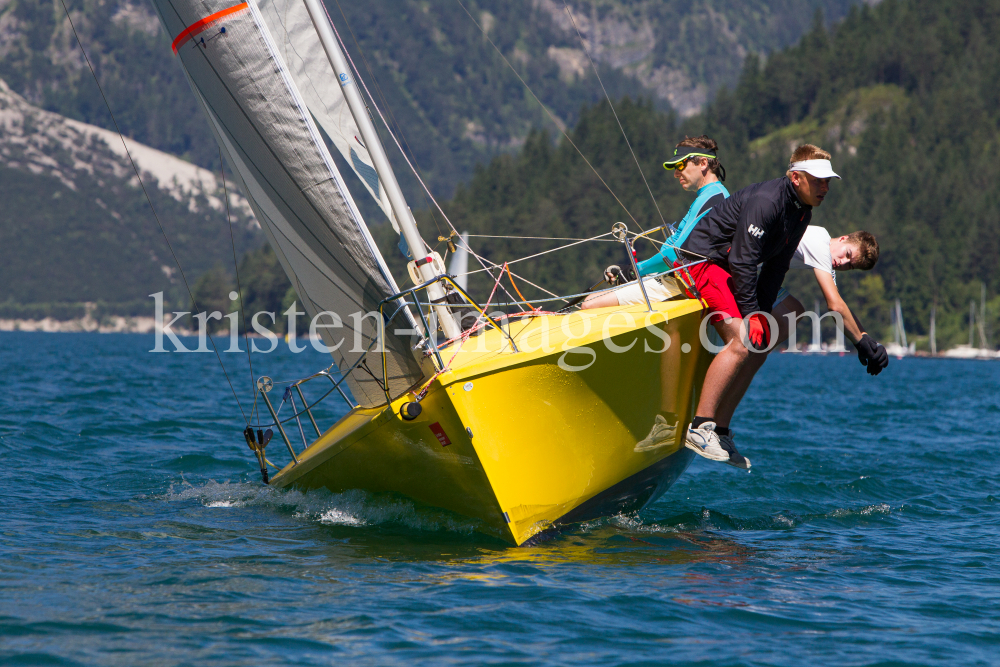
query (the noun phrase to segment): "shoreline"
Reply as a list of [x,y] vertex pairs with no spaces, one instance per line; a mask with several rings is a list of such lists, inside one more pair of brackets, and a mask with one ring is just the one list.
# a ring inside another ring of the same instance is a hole
[[[114,316],[103,318],[100,322],[94,318],[87,316],[70,320],[59,320],[50,317],[39,320],[21,319],[0,319],[0,332],[63,333],[137,334],[147,335],[157,332],[155,317],[139,316],[134,317]],[[169,329],[179,337],[198,337],[198,331],[181,327],[174,326]],[[252,339],[267,339],[254,331],[246,334],[240,333],[240,338],[246,337]],[[218,332],[210,336],[215,339],[228,337],[228,332]],[[281,333],[274,333],[274,336],[283,341],[286,336]],[[304,341],[312,340],[306,335],[296,337]]]
[[[22,319],[0,319],[0,332],[12,332],[16,331],[27,332],[63,333],[130,333],[145,334],[154,333],[156,329],[154,317],[140,316],[133,317],[115,316],[106,317],[99,321],[88,314],[86,317],[67,320],[58,320],[49,316],[40,320]],[[176,335],[193,336],[197,333],[188,329],[172,328]]]

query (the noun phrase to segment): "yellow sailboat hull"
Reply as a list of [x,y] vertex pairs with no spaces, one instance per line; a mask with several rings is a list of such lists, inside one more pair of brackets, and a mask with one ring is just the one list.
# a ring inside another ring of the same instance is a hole
[[698,340],[703,308],[696,300],[656,303],[652,314],[640,306],[536,317],[511,323],[509,333],[519,351],[515,353],[505,333],[492,330],[441,351],[448,369],[434,379],[421,403],[422,413],[410,422],[398,415],[402,403],[415,399],[411,393],[382,408],[352,410],[272,479],[273,486],[396,493],[479,520],[481,529],[519,545],[540,532],[558,525],[638,509],[661,495],[689,464],[693,454],[683,447],[684,429],[692,414],[710,357]]

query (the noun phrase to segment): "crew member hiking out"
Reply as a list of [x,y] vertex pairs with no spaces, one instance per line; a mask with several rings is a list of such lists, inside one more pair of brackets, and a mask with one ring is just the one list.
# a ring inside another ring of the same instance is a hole
[[[722,183],[725,179],[725,171],[718,159],[718,147],[716,142],[706,135],[695,137],[687,137],[677,144],[673,156],[662,164],[665,169],[672,170],[675,178],[684,190],[697,193],[696,198],[657,255],[638,263],[640,277],[652,276],[643,280],[643,285],[651,301],[663,301],[680,293],[673,288],[674,282],[663,283],[654,275],[667,272],[677,260],[676,248],[682,244],[696,224],[713,208],[729,197],[729,192]],[[630,283],[621,268],[615,264],[605,269],[605,277],[612,286],[625,285],[616,290],[592,296],[583,302],[581,308],[588,309],[645,303],[642,290],[633,276]]]
[[[834,238],[822,227],[809,225],[791,261],[790,269],[811,270],[825,298],[828,310],[839,314],[846,335],[857,348],[868,348],[872,350],[867,357],[880,357],[877,343],[865,330],[859,319],[852,312],[840,294],[836,281],[836,272],[841,271],[859,270],[868,271],[874,267],[879,257],[879,246],[874,236],[866,231],[860,231]],[[782,342],[787,336],[787,325],[789,316],[796,320],[806,311],[801,303],[783,286],[779,291],[771,312],[779,324],[780,332],[776,342]],[[887,364],[888,354],[884,363],[866,364],[868,372],[876,376]],[[860,354],[864,364],[867,356]]]
[[[844,332],[857,348],[859,359],[871,375],[878,375],[888,365],[888,353],[865,330],[863,325],[850,309],[840,294],[836,281],[836,271],[871,270],[878,260],[879,250],[875,236],[861,230],[832,239],[825,228],[809,225],[791,260],[790,269],[812,270],[815,278],[825,297],[828,310],[839,315]],[[723,448],[729,449],[732,463],[734,450],[731,420],[756,371],[762,366],[768,355],[751,353],[739,377],[715,415],[717,424],[729,424],[727,431],[717,427]],[[803,305],[783,286],[776,297],[771,313],[779,327],[774,339],[775,347],[786,340],[790,329],[806,311]],[[809,317],[819,318],[818,314],[810,313]]]
[[[793,152],[786,176],[742,189],[711,211],[696,224],[683,244],[677,265],[706,258],[706,262],[694,264],[686,270],[694,284],[693,296],[698,295],[708,308],[711,323],[726,344],[712,362],[707,372],[694,419],[688,430],[684,445],[705,458],[748,469],[751,462],[738,452],[729,429],[729,418],[761,363],[750,363],[751,352],[766,353],[776,343],[777,331],[772,332],[769,316],[793,256],[811,220],[812,209],[822,203],[828,193],[831,178],[841,178],[831,169],[830,154],[815,146],[806,143]],[[864,361],[877,363],[870,350],[859,348]]]

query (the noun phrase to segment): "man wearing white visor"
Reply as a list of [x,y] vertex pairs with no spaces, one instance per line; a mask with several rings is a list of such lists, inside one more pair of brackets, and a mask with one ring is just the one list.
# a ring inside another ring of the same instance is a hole
[[[713,325],[727,345],[713,360],[708,370],[694,418],[688,430],[685,446],[706,458],[747,469],[751,463],[737,451],[729,426],[729,420],[750,382],[777,338],[778,331],[772,332],[769,315],[796,250],[810,222],[812,208],[821,204],[829,191],[830,179],[840,177],[833,171],[829,153],[808,143],[797,148],[792,155],[785,177],[745,187],[717,206],[699,221],[681,247],[681,262],[707,261],[690,265],[688,269],[698,296],[706,305]],[[863,362],[880,363],[875,357],[877,350],[858,349]]]

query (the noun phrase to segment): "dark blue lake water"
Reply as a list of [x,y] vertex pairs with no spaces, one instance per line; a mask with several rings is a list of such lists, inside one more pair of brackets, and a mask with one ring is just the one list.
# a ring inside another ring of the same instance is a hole
[[[601,664],[807,665],[1000,664],[1000,363],[893,358],[886,373],[870,379],[854,357],[774,356],[758,377],[734,423],[741,449],[755,463],[751,474],[699,459],[662,499],[639,515],[614,517],[580,526],[535,547],[515,548],[476,533],[465,520],[397,498],[264,489],[241,434],[242,420],[213,354],[150,354],[152,336],[0,333],[0,459],[6,479],[0,488],[0,663],[7,665],[184,665]],[[279,379],[299,378],[328,364],[328,356],[284,352],[255,357],[255,368]],[[223,354],[243,402],[250,396],[245,356]]]

